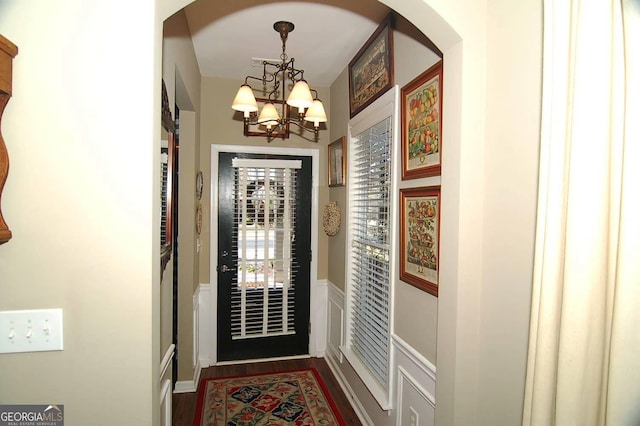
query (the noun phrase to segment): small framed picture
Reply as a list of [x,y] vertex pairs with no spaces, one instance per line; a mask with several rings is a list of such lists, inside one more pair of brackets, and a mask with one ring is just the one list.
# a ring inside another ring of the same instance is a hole
[[440,175],[441,171],[442,145],[442,62],[441,60],[406,85],[401,90],[401,126],[402,176],[403,180]]
[[346,164],[346,139],[344,135],[342,137],[328,145],[328,181],[329,187],[345,186]]
[[400,245],[401,249],[400,258],[400,279],[414,286],[435,296],[438,296],[439,250],[440,208],[440,186],[404,189],[400,189]]
[[348,66],[349,82],[350,118],[353,117],[393,86],[394,82],[393,53],[393,15],[389,14],[351,61]]
[[[290,106],[286,103],[284,108],[282,103],[277,101],[270,101],[269,99],[261,98],[255,98],[259,108],[257,113],[252,113],[252,121],[255,121],[255,114],[259,114],[266,103],[271,102],[273,103],[280,117],[283,118],[283,111],[287,111],[285,117],[289,117],[290,111]],[[267,136],[267,130],[265,125],[249,123],[244,125],[244,136],[258,136],[262,137]],[[273,139],[277,138],[286,139],[290,137],[290,130],[289,123],[287,122],[283,131],[280,127],[274,129],[271,138]]]

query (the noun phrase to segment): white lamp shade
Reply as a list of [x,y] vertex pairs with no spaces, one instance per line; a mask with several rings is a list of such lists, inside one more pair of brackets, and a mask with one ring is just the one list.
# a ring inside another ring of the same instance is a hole
[[316,128],[320,122],[326,122],[327,118],[322,102],[319,100],[314,100],[312,105],[309,108],[304,118],[307,121],[313,122]]
[[236,95],[232,104],[232,109],[244,112],[246,117],[247,113],[259,111],[256,100],[252,90],[249,85],[243,84],[239,89]]
[[268,125],[275,125],[279,123],[280,118],[278,112],[275,107],[273,103],[270,102],[265,104],[258,118],[258,123]]
[[287,99],[287,104],[293,107],[297,107],[301,109],[309,108],[313,103],[313,98],[309,89],[307,82],[303,80],[300,80],[293,86],[292,90]]

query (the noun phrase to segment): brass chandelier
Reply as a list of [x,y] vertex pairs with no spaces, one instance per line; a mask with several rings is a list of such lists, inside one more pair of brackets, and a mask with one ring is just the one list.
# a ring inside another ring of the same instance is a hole
[[[304,78],[304,70],[294,68],[294,58],[289,59],[286,53],[286,42],[288,35],[295,28],[293,23],[285,21],[279,21],[273,24],[273,29],[279,33],[282,43],[282,52],[280,56],[281,62],[274,62],[267,60],[262,60],[263,70],[262,77],[247,76],[238,91],[232,103],[232,109],[243,112],[245,128],[250,124],[264,126],[269,143],[276,136],[281,136],[288,132],[289,124],[296,124],[301,130],[313,132],[315,140],[317,140],[320,123],[328,121],[325,110],[316,90],[310,89]],[[252,87],[248,84],[249,80],[261,81],[263,93],[269,92],[264,106],[258,115],[258,105]],[[298,109],[296,118],[289,116],[287,106]],[[285,97],[286,89],[292,86],[289,95]],[[312,123],[313,129],[307,126],[305,122]],[[282,114],[282,117],[278,111],[277,104]]]

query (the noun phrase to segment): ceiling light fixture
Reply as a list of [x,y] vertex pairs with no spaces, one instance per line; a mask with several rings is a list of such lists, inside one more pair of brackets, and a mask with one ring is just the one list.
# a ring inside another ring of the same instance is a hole
[[[304,78],[304,70],[296,69],[294,65],[294,58],[289,59],[286,53],[286,42],[288,35],[295,28],[293,22],[279,21],[273,24],[274,30],[278,32],[282,41],[282,52],[280,56],[281,62],[262,61],[263,69],[262,77],[247,76],[237,93],[232,104],[232,109],[243,113],[245,127],[250,124],[264,126],[269,143],[274,136],[281,136],[288,132],[288,124],[295,124],[305,131],[314,131],[314,137],[317,142],[320,123],[328,121],[325,110],[316,90],[310,89]],[[252,87],[248,84],[249,79],[262,81],[263,93],[268,93],[267,101],[258,115],[258,106]],[[297,117],[290,117],[287,113],[287,106],[298,109]],[[285,97],[286,89],[290,89],[289,97]],[[312,123],[313,129],[309,128],[305,122]]]

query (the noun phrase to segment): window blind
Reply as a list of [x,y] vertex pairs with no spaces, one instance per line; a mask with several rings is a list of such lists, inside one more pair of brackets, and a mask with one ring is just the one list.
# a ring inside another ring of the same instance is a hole
[[350,157],[350,208],[349,215],[352,251],[350,271],[350,349],[367,368],[375,379],[383,389],[388,389],[389,382],[390,302],[390,226],[392,179],[392,118],[388,117],[355,136],[351,141],[353,145]]

